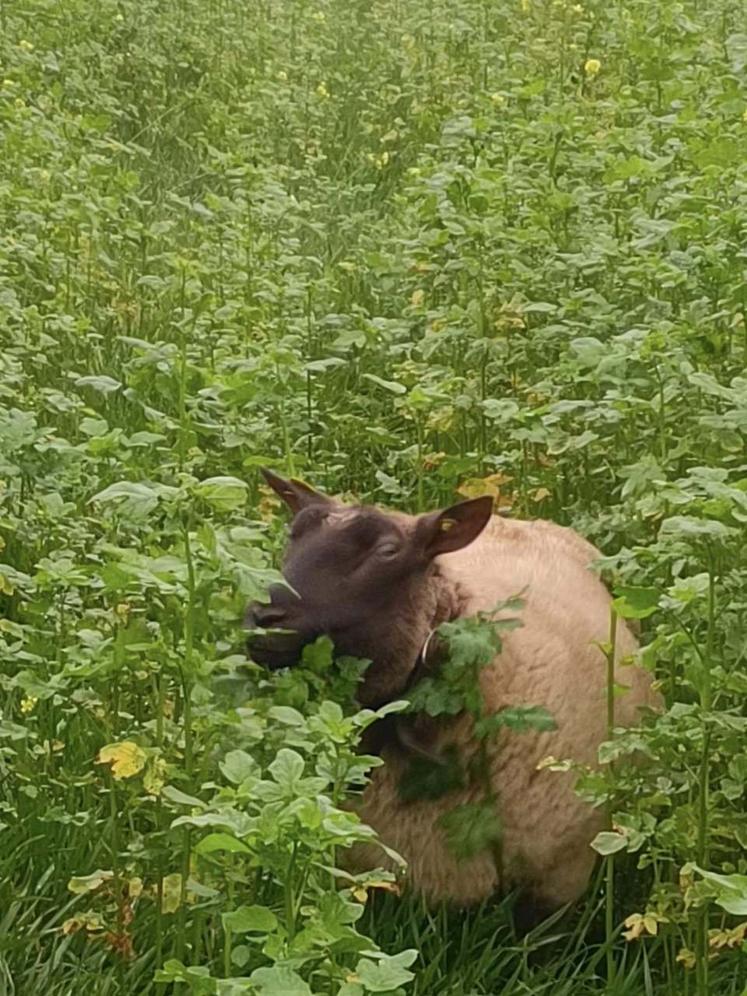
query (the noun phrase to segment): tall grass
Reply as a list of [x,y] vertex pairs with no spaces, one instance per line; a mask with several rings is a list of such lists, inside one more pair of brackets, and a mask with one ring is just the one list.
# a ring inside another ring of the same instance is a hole
[[[573,524],[609,554],[604,566],[630,612],[643,618],[645,656],[667,699],[667,713],[646,736],[619,741],[584,790],[609,809],[614,851],[583,902],[521,939],[512,932],[509,897],[462,916],[390,897],[368,903],[363,927],[386,951],[419,950],[408,991],[424,996],[592,993],[742,996],[747,982],[739,915],[706,872],[745,875],[745,499],[747,111],[743,9],[730,2],[511,0],[260,1],[0,0],[0,976],[0,994],[163,993],[153,974],[172,956],[226,976],[269,955],[240,951],[222,914],[238,905],[264,905],[294,925],[316,872],[302,866],[283,878],[266,853],[249,875],[240,859],[199,853],[200,828],[170,825],[225,780],[218,765],[228,749],[244,749],[266,765],[286,734],[267,720],[272,705],[303,710],[315,702],[314,680],[283,675],[271,684],[246,665],[240,629],[243,605],[268,582],[281,538],[277,511],[258,483],[256,466],[274,464],[342,494],[418,511],[471,494],[492,493],[501,510]],[[138,775],[119,780],[95,761],[102,746],[132,741],[145,753]],[[113,871],[113,885],[68,885],[100,869]],[[641,751],[649,763],[630,769],[624,757]]]

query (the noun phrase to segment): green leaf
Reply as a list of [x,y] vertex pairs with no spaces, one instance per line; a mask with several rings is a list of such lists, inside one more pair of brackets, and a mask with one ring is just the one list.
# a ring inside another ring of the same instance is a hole
[[599,854],[605,856],[613,854],[626,848],[627,844],[626,837],[618,833],[610,831],[602,831],[597,834],[591,843],[591,847]]
[[29,730],[25,727],[8,720],[0,719],[0,739],[5,738],[16,741],[27,738],[29,734]]
[[487,418],[493,421],[506,422],[519,413],[519,407],[516,401],[506,398],[497,399],[489,398],[482,402],[482,407]]
[[244,968],[251,960],[253,952],[251,946],[246,944],[240,944],[233,947],[231,951],[231,962],[239,968]]
[[628,619],[643,619],[651,615],[657,610],[660,596],[658,590],[653,588],[628,586],[617,588],[617,596],[612,603],[618,616]]
[[199,841],[195,847],[195,851],[201,854],[207,854],[217,852],[240,853],[251,853],[250,849],[244,842],[233,836],[227,833],[211,833]]
[[185,793],[171,785],[165,785],[161,791],[161,796],[177,804],[204,809],[206,808],[206,804],[198,798]]
[[75,387],[89,387],[103,394],[110,394],[118,390],[122,385],[120,382],[106,375],[91,375],[78,378],[75,382]]
[[307,644],[303,649],[301,657],[304,667],[312,671],[316,674],[323,674],[331,669],[334,658],[334,646],[332,641],[328,636],[322,635],[316,639],[313,643]]
[[204,500],[218,511],[233,511],[243,506],[246,500],[247,488],[246,483],[234,477],[220,476],[206,479],[194,486],[194,493]]
[[483,801],[456,806],[442,815],[437,822],[445,831],[447,845],[453,854],[460,860],[469,859],[497,843],[501,839],[502,830],[498,814],[497,803],[490,801]]
[[275,966],[268,968],[260,968],[251,973],[250,980],[257,989],[258,996],[314,996],[307,983],[294,971],[288,967]]
[[734,33],[727,37],[724,44],[730,61],[732,72],[736,75],[740,75],[747,66],[747,34],[743,33]]
[[501,648],[501,640],[498,626],[495,621],[479,616],[458,619],[452,622],[442,624],[438,631],[448,642],[450,663],[455,668],[483,667],[492,663]]
[[165,963],[163,968],[156,971],[154,981],[163,983],[184,982],[189,985],[191,993],[195,996],[203,996],[203,994],[217,994],[217,983],[210,975],[209,968],[201,966],[186,966],[181,962],[175,959],[170,959]]
[[714,888],[714,902],[728,913],[737,916],[747,916],[747,875],[739,874],[733,874],[725,875],[705,870],[692,863],[683,867],[682,872],[692,869]]
[[353,981],[349,982],[345,982],[337,992],[336,996],[363,996],[364,990],[362,986],[356,982]]
[[414,978],[414,974],[409,969],[418,956],[417,950],[408,949],[397,955],[391,956],[384,955],[376,962],[368,958],[361,959],[356,966],[355,973],[360,984],[366,992],[379,993],[388,993],[409,982]]
[[684,516],[673,516],[664,520],[659,528],[660,536],[666,536],[670,535],[684,539],[723,540],[734,534],[735,530],[714,519],[706,519]]
[[369,373],[363,373],[363,378],[368,380],[391,393],[398,395],[403,395],[407,393],[407,388],[403,385],[396,382],[386,380],[376,375]]
[[82,419],[79,426],[81,432],[91,438],[102,436],[109,431],[109,426],[106,420],[88,417]]
[[281,748],[273,762],[269,765],[268,769],[273,779],[277,784],[289,789],[294,787],[303,774],[305,765],[302,757],[296,752],[288,748]]
[[323,373],[340,366],[346,366],[346,361],[339,357],[328,357],[308,362],[304,367],[308,372],[315,373]]
[[270,708],[268,713],[269,717],[287,725],[293,727],[302,728],[306,726],[306,720],[300,712],[292,707],[288,706],[277,705]]
[[464,709],[464,698],[459,689],[450,687],[448,683],[438,678],[426,677],[416,684],[410,693],[409,699],[411,711],[422,711],[433,717],[441,715],[455,715]]
[[265,907],[256,905],[241,907],[233,911],[222,914],[222,921],[225,928],[237,933],[247,933],[252,932],[269,933],[275,930],[278,924],[277,918],[273,912]]
[[158,504],[159,496],[152,488],[141,483],[122,481],[111,485],[90,498],[91,503],[113,503],[126,515],[141,518],[146,517]]
[[464,768],[456,748],[452,746],[444,750],[438,759],[431,759],[415,755],[411,757],[404,772],[400,777],[398,785],[398,793],[401,799],[406,802],[425,799],[430,800],[438,799],[450,792],[455,791],[465,786],[465,775]]
[[478,737],[482,737],[493,734],[502,728],[508,728],[517,732],[532,730],[545,732],[557,729],[557,725],[551,714],[544,707],[534,706],[517,706],[505,708],[494,714],[478,719],[475,724],[475,732]]
[[537,301],[539,302],[533,302],[523,305],[522,310],[525,313],[535,313],[548,314],[556,312],[558,309],[557,305],[549,302]]
[[240,784],[247,779],[258,775],[259,771],[259,767],[256,761],[249,754],[242,750],[239,749],[229,752],[219,766],[225,777],[234,784]]

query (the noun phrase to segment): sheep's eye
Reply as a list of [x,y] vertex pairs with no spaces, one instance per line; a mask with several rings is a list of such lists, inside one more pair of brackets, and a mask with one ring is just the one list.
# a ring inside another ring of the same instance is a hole
[[396,555],[400,548],[394,543],[382,543],[377,549],[378,554],[384,558],[390,558]]

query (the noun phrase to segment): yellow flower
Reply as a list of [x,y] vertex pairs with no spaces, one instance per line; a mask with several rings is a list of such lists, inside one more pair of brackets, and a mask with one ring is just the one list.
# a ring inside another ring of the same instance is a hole
[[523,13],[528,13],[530,9],[531,5],[530,0],[521,0],[521,8]]
[[580,15],[584,13],[584,9],[582,5],[580,4],[575,4],[572,8],[573,12]]
[[629,941],[636,939],[644,932],[644,917],[640,914],[632,914],[625,919],[624,926],[629,929],[623,932],[623,936]]
[[143,880],[139,877],[134,877],[127,882],[128,889],[128,894],[131,899],[137,899],[143,894]]
[[143,779],[143,784],[145,791],[150,795],[155,796],[159,796],[166,780],[167,765],[164,759],[156,757],[152,759],[145,772]]
[[370,153],[368,155],[368,159],[377,169],[382,170],[389,162],[390,156],[388,151],[384,150],[381,154],[377,155]]
[[593,58],[586,60],[584,65],[584,69],[587,75],[592,77],[597,75],[601,68],[601,64],[600,60]]
[[25,103],[23,99],[19,97],[15,99],[14,104],[16,108],[20,109],[24,107],[25,107]]
[[33,51],[34,45],[26,39],[22,39],[18,44],[18,47],[24,51],[29,52]]
[[709,930],[709,946],[712,950],[719,951],[723,949],[727,949],[740,947],[744,944],[747,933],[747,921],[745,921],[731,929],[715,930]]
[[20,705],[21,714],[28,715],[33,711],[38,701],[38,698],[34,696],[27,696],[22,699]]
[[2,82],[2,86],[5,88],[11,88],[15,85],[13,80],[9,78],[5,78]]
[[321,11],[317,11],[312,14],[312,19],[319,23],[324,23],[326,20],[326,15]]
[[623,936],[629,941],[636,939],[646,933],[652,936],[656,936],[658,932],[658,919],[653,913],[640,914],[636,913],[627,917],[624,922],[624,926],[629,929],[623,932]]
[[696,956],[692,951],[686,948],[682,948],[676,957],[676,962],[680,963],[687,969],[694,969],[696,962]]
[[424,290],[419,288],[419,289],[414,290],[411,296],[411,305],[414,307],[422,307],[424,300]]
[[101,764],[110,764],[112,775],[115,780],[121,780],[137,774],[143,769],[147,759],[146,753],[135,743],[128,740],[104,746],[99,752],[96,763]]
[[281,81],[287,81],[288,77],[287,72],[283,70],[279,70],[277,74],[277,79]]
[[98,914],[88,912],[79,914],[66,920],[60,929],[64,935],[71,935],[81,930],[85,930],[89,933],[94,934],[103,930],[105,926],[101,918]]
[[501,106],[505,103],[505,99],[502,94],[496,92],[492,94],[490,98],[493,104],[497,107]]
[[320,82],[316,88],[316,92],[319,97],[325,99],[329,97],[329,93],[324,82]]
[[180,873],[173,873],[164,877],[162,881],[162,897],[161,908],[163,913],[173,913],[177,911],[181,905],[182,877]]

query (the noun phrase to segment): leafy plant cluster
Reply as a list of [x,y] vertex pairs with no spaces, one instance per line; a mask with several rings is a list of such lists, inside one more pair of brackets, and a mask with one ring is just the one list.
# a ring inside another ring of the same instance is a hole
[[445,717],[465,717],[470,723],[473,745],[468,755],[448,743],[434,756],[431,752],[415,753],[402,780],[400,792],[404,799],[437,798],[457,789],[478,788],[479,801],[453,805],[441,819],[447,845],[458,858],[466,859],[485,849],[491,850],[498,869],[502,867],[500,801],[491,777],[491,763],[500,747],[496,737],[502,731],[550,730],[555,728],[554,720],[542,706],[507,706],[495,713],[486,710],[481,685],[481,670],[495,663],[502,649],[502,634],[521,625],[520,618],[500,616],[504,611],[515,612],[522,608],[523,601],[517,597],[499,603],[491,612],[443,623],[437,631],[438,646],[434,663],[406,697],[408,712],[415,714],[415,723],[426,727],[435,719],[437,723]]
[[[745,731],[747,331],[747,43],[741,6],[728,1],[427,0],[240,2],[233,0],[30,0],[0,4],[0,993],[161,993],[187,983],[195,992],[480,994],[689,993],[743,996],[745,977]],[[344,789],[360,787],[373,761],[357,754],[356,739],[373,717],[351,708],[358,664],[331,667],[328,646],[315,647],[302,670],[266,676],[247,660],[240,625],[245,605],[273,580],[283,532],[274,498],[257,483],[260,463],[307,476],[329,491],[417,511],[487,492],[501,511],[571,523],[603,549],[619,617],[641,619],[644,663],[654,671],[667,707],[653,727],[609,738],[597,770],[580,773],[580,791],[609,813],[604,896],[596,884],[571,918],[517,944],[499,906],[454,917],[384,893],[396,884],[381,876],[351,881],[335,872],[340,852],[367,833],[343,806]]]

